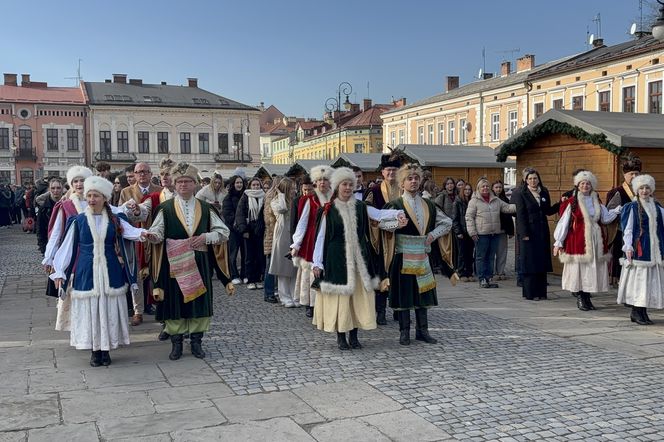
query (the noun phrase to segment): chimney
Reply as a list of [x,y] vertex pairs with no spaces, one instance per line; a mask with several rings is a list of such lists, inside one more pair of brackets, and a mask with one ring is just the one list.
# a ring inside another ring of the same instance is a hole
[[167,85],[167,82],[165,81],[161,81],[161,85]]
[[605,46],[604,45],[603,38],[595,38],[592,44],[593,48],[597,48]]
[[396,100],[393,100],[393,105],[396,107],[394,108],[398,108],[406,106],[406,98],[404,97],[401,98]]
[[188,86],[192,88],[197,88],[198,86],[198,82],[197,84],[198,79],[196,78],[188,78]]
[[364,111],[369,110],[372,106],[372,100],[367,98],[363,99],[363,109]]
[[349,111],[354,112],[356,112],[360,110],[359,103],[351,103],[351,105]]
[[518,59],[517,60],[517,72],[520,72],[532,69],[535,67],[535,55],[529,54],[527,54],[522,57]]
[[456,89],[459,87],[459,76],[447,76],[446,79],[446,92]]
[[140,86],[144,83],[142,83],[142,79],[129,79],[129,84],[133,85],[137,85]]
[[113,83],[115,83],[126,84],[127,80],[127,75],[125,74],[114,74],[112,75],[113,79]]
[[21,74],[21,86],[28,86],[30,83],[30,74]]
[[105,81],[103,82],[107,83],[111,83],[112,82],[111,79],[105,79]]
[[482,79],[485,80],[490,79],[494,77],[494,74],[492,73],[483,73]]
[[511,62],[509,61],[505,61],[501,63],[501,77],[503,77],[511,74]]
[[4,85],[9,86],[17,86],[17,74],[9,73],[4,73]]

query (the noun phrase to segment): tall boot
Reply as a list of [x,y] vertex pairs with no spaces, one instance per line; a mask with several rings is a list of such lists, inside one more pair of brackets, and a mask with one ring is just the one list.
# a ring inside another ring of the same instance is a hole
[[181,358],[183,350],[183,334],[178,334],[176,335],[171,335],[170,340],[171,338],[172,348],[171,352],[169,355],[169,360],[177,360]]
[[101,351],[96,351],[92,350],[91,353],[90,365],[93,367],[98,367],[102,365],[102,360]]
[[647,324],[647,325],[651,325],[655,323],[649,318],[649,317],[647,313],[647,309],[648,308],[644,307],[642,309],[643,316]]
[[358,349],[362,348],[362,346],[359,342],[358,337],[358,328],[353,328],[349,333],[349,344],[352,349]]
[[428,325],[427,308],[421,308],[415,309],[416,325],[416,339],[431,344],[437,343],[437,340],[430,336],[428,329]]
[[400,336],[399,343],[402,345],[410,345],[410,310],[402,310],[397,312],[399,316],[399,320]]
[[101,361],[102,365],[107,366],[109,366],[111,363],[110,352],[108,351],[101,351]]
[[576,292],[577,301],[576,299],[576,301],[578,309],[582,311],[588,311],[589,309],[584,301],[584,296],[583,292]]
[[643,315],[641,307],[632,306],[632,310],[630,316],[630,318],[631,322],[635,322],[640,325],[648,325],[647,321],[646,320]]
[[583,301],[588,311],[589,310],[596,310],[596,309],[591,302],[590,293],[585,292],[581,292],[583,297]]
[[205,357],[205,353],[202,348],[202,338],[204,334],[203,332],[199,332],[195,333],[190,333],[190,341],[191,351],[192,355],[197,358],[201,359]]
[[385,314],[386,310],[387,296],[380,292],[375,292],[375,299],[376,317],[376,321],[377,325],[386,325],[387,323]]
[[345,333],[337,332],[337,340],[338,348],[341,350],[348,350],[351,348],[350,347],[346,339],[346,335]]

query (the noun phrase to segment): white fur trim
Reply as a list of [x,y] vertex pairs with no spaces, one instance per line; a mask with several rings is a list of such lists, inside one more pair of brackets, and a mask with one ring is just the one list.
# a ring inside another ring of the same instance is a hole
[[639,175],[633,178],[631,184],[632,189],[635,195],[638,195],[638,190],[641,186],[646,185],[650,188],[653,193],[655,190],[655,180],[651,175],[643,174],[644,175]]
[[92,171],[88,168],[84,166],[80,166],[76,165],[78,166],[73,166],[69,168],[66,175],[68,184],[71,185],[73,181],[76,177],[85,179],[93,175]]
[[324,194],[317,189],[314,189],[315,192],[317,196],[321,206],[325,205],[326,203],[330,201],[331,196],[332,192],[327,193],[329,194]]
[[[81,299],[101,296],[94,289],[85,291],[73,290],[71,292],[72,299]],[[126,294],[128,289],[128,284],[124,284],[122,287],[116,288],[110,288],[104,291],[104,296],[113,297],[122,296]]]
[[356,214],[357,206],[355,198],[351,198],[348,202],[343,202],[337,199],[334,204],[342,219],[344,230],[345,250],[346,272],[346,284],[344,285],[327,282],[321,282],[320,286],[323,293],[338,295],[351,295],[355,292],[356,278],[356,273],[360,274],[362,285],[368,293],[378,288],[380,281],[377,277],[371,278],[362,255],[357,236],[357,221]]
[[[577,197],[577,203],[583,217],[584,223],[584,244],[585,250],[583,255],[574,255],[568,254],[562,251],[559,254],[559,261],[564,264],[573,262],[582,263],[590,263],[597,255],[600,262],[608,262],[611,258],[610,251],[603,255],[603,241],[599,222],[601,215],[601,207],[597,192],[592,191],[591,195],[594,208],[594,216],[591,218],[585,205],[584,201],[578,198],[583,198],[583,196]],[[591,249],[594,243],[596,250]]]
[[332,172],[330,180],[331,186],[332,191],[336,190],[339,185],[345,180],[351,180],[353,189],[355,189],[357,182],[355,174],[351,168],[345,167],[339,167]]
[[113,184],[108,180],[102,177],[98,176],[91,176],[86,178],[84,184],[84,195],[87,195],[88,192],[92,190],[96,191],[102,194],[108,200],[111,198],[113,190]]
[[[624,268],[631,265],[638,267],[652,267],[656,265],[662,265],[663,261],[663,258],[660,251],[660,245],[659,238],[657,234],[657,217],[659,209],[654,203],[653,199],[651,197],[649,201],[645,202],[641,199],[641,203],[645,212],[648,217],[649,239],[651,252],[650,261],[640,260],[634,259],[630,262],[624,258],[619,259]],[[638,223],[638,219],[633,219],[634,224]]]
[[594,191],[597,187],[597,183],[598,184],[596,176],[591,172],[589,171],[581,171],[574,176],[574,185],[577,186],[582,181],[589,181]]
[[332,172],[332,167],[325,165],[320,165],[312,167],[310,174],[310,179],[314,182],[320,179],[324,178],[329,180],[331,176]]
[[294,267],[301,268],[305,270],[311,270],[312,268],[312,263],[307,261],[301,257],[296,256],[292,258],[292,260]]

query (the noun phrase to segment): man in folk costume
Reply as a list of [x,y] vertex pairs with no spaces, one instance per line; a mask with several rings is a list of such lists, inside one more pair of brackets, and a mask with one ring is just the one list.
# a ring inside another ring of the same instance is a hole
[[[398,229],[395,233],[383,232],[383,247],[386,267],[389,277],[389,299],[390,307],[398,312],[400,328],[400,345],[410,345],[410,310],[415,309],[416,327],[416,339],[432,344],[437,342],[428,332],[427,309],[438,304],[436,290],[436,282],[428,258],[432,243],[438,241],[437,245],[441,248],[440,238],[451,231],[452,221],[432,202],[421,197],[419,191],[423,170],[416,164],[408,164],[401,167],[397,174],[397,181],[403,190],[402,196],[388,203],[384,208],[403,210],[409,221],[406,226]],[[455,273],[450,280],[455,283]]]
[[311,288],[313,277],[312,271],[313,253],[316,237],[316,218],[319,209],[329,202],[331,195],[330,180],[333,170],[330,166],[324,165],[312,167],[310,176],[315,186],[314,192],[300,198],[298,202],[298,223],[295,230],[291,247],[294,265],[298,268],[296,282],[294,302],[288,304],[288,300],[281,300],[287,307],[294,306],[298,303],[307,306],[306,317],[313,317],[315,301],[315,290]]
[[[401,159],[398,155],[384,154],[381,158],[381,162],[380,167],[383,180],[379,186],[375,186],[368,191],[365,198],[365,202],[369,205],[380,210],[389,202],[400,197],[400,190],[396,180],[396,175],[398,170],[401,165]],[[377,325],[386,325],[386,320],[385,316],[387,301],[387,285],[383,283],[375,293],[376,319]],[[382,244],[380,240],[380,232],[378,228],[372,224],[371,229],[371,240],[372,244],[379,256],[384,255],[381,250]],[[383,268],[381,263],[377,268],[377,272],[383,282],[387,277],[387,269]],[[398,319],[395,311],[395,320]]]
[[[136,177],[136,183],[122,189],[119,201],[120,205],[130,202],[140,203],[150,194],[161,191],[163,187],[152,184],[152,173],[150,167],[147,163],[142,162],[136,164],[134,168],[134,173]],[[132,300],[134,313],[131,322],[132,326],[140,325],[143,321],[143,317],[145,302],[145,272],[142,264],[150,261],[149,248],[140,242],[137,246],[137,255],[141,264],[142,270],[139,276],[138,287],[139,291],[132,295]],[[137,227],[142,225],[138,222]]]
[[155,319],[166,322],[165,330],[171,337],[172,349],[168,359],[177,360],[182,356],[183,336],[189,333],[192,353],[196,358],[204,358],[205,354],[202,348],[202,337],[208,329],[213,311],[212,294],[212,275],[208,250],[208,245],[227,241],[229,234],[229,230],[209,203],[194,198],[196,186],[198,182],[198,170],[187,163],[181,162],[170,171],[175,184],[176,196],[160,204],[147,237],[153,243],[164,243],[160,253],[155,253],[152,258],[156,263],[157,275],[153,292],[155,300],[163,301]]
[[[630,153],[627,157],[623,159],[622,168],[624,180],[621,185],[609,191],[606,198],[607,204],[607,209],[612,209],[619,206],[624,206],[635,200],[635,195],[632,189],[631,183],[634,178],[640,175],[642,167],[641,159],[637,155]],[[617,287],[620,277],[622,267],[620,263],[620,259],[623,255],[622,246],[622,238],[621,223],[617,221],[607,226],[607,239],[612,256],[612,263],[610,269],[611,284]]]

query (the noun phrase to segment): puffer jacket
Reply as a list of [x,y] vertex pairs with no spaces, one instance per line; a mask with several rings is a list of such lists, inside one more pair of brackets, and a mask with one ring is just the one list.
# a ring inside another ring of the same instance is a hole
[[501,233],[500,213],[515,213],[515,205],[504,202],[499,198],[492,194],[491,195],[488,203],[482,198],[477,190],[470,199],[465,217],[468,235],[472,237],[476,235],[482,235],[497,234]]
[[276,217],[273,212],[271,206],[271,201],[277,194],[270,191],[266,195],[264,199],[263,212],[264,220],[265,224],[264,241],[264,255],[270,255],[272,251],[273,238],[274,234],[274,229],[276,222]]

